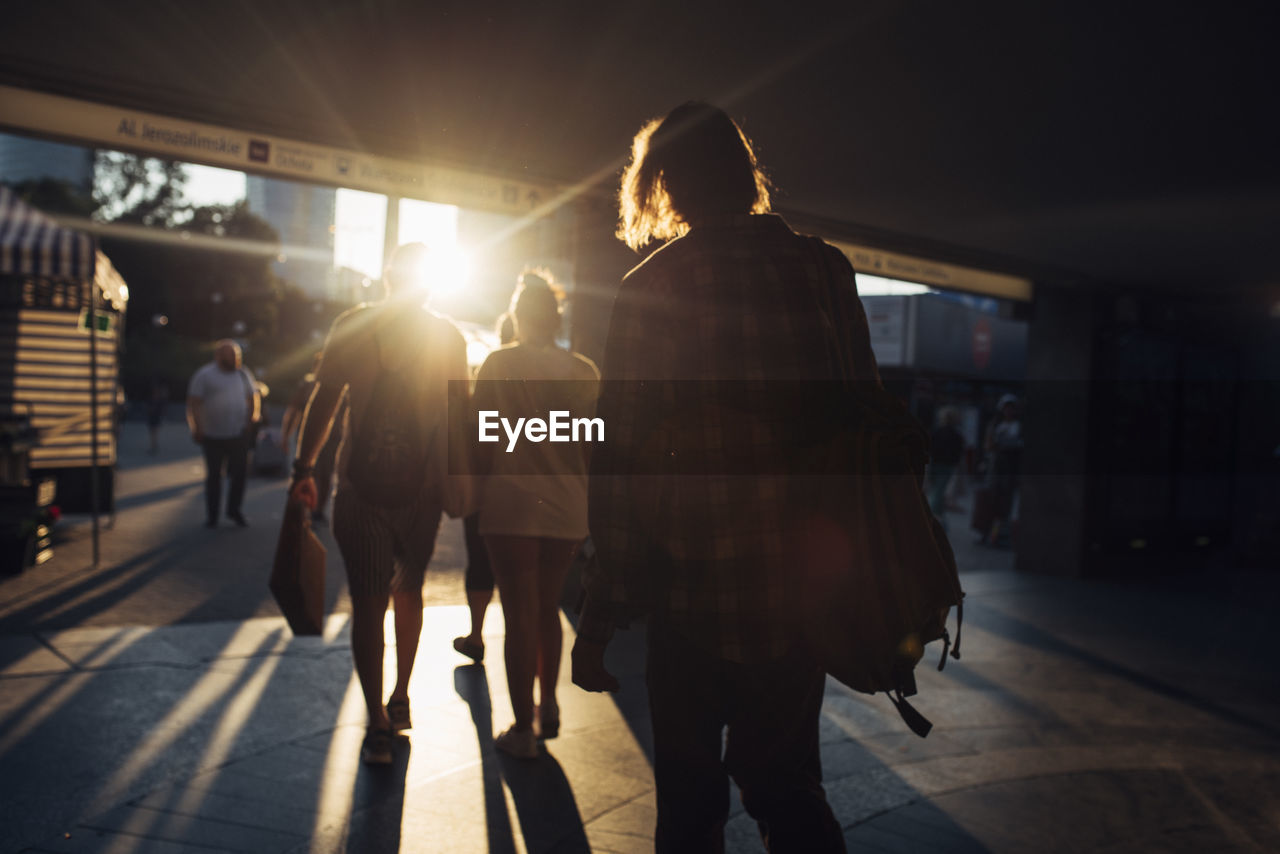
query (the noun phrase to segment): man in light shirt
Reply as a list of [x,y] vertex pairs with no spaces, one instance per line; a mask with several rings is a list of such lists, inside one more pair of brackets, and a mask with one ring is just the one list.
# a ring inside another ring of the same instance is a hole
[[194,441],[202,447],[206,464],[205,490],[207,514],[206,527],[217,527],[224,468],[230,480],[225,515],[239,527],[248,527],[241,508],[245,487],[248,451],[252,440],[251,427],[259,421],[260,401],[254,379],[243,366],[240,347],[232,340],[220,340],[215,346],[215,359],[195,372],[190,382],[187,400],[187,417]]

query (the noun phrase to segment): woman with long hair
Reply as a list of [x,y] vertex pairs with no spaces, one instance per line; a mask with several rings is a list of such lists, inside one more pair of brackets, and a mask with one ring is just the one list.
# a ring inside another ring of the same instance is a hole
[[[555,691],[563,647],[559,604],[564,581],[578,548],[587,535],[587,489],[585,443],[523,442],[509,454],[503,437],[501,449],[492,452],[481,500],[478,528],[485,541],[501,601],[506,627],[504,653],[514,724],[495,738],[496,747],[513,756],[530,759],[538,755],[537,737],[551,738],[558,734],[560,715]],[[511,302],[518,340],[489,354],[478,373],[475,402],[478,412],[494,412],[513,425],[520,418],[547,418],[552,411],[568,411],[574,418],[593,417],[600,373],[591,361],[556,345],[561,320],[559,292],[547,275],[528,271],[522,275]],[[534,702],[534,680],[539,684],[538,706]]]
[[746,134],[724,111],[704,103],[690,102],[644,125],[636,135],[619,192],[619,238],[637,250],[660,243],[619,285],[604,351],[604,387],[597,413],[611,432],[592,459],[591,532],[597,560],[584,574],[585,598],[572,659],[574,683],[594,692],[616,690],[619,682],[604,668],[604,651],[616,628],[644,617],[648,649],[646,678],[652,727],[657,816],[655,843],[657,852],[723,851],[731,777],[772,851],[843,852],[843,835],[823,792],[818,736],[825,672],[806,650],[792,611],[797,555],[789,548],[795,491],[789,478],[812,430],[811,415],[795,407],[798,381],[831,377],[829,324],[817,300],[826,293],[837,317],[850,319],[841,340],[849,381],[877,382],[877,371],[851,266],[838,249],[798,233],[770,210],[769,185]]

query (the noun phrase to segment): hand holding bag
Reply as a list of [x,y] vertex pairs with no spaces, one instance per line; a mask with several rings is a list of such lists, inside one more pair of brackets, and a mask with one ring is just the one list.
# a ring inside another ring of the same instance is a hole
[[295,636],[321,635],[324,627],[325,547],[311,529],[310,514],[306,504],[289,497],[286,505],[269,584],[272,593]]

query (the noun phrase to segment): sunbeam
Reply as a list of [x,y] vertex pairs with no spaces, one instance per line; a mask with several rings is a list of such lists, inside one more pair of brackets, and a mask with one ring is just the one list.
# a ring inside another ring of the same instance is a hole
[[[198,720],[226,698],[236,687],[251,664],[265,665],[259,658],[247,657],[238,659],[228,659],[225,667],[207,671],[150,731],[150,735],[138,746],[102,786],[90,806],[89,813],[107,810],[123,792],[139,778],[146,769],[161,759]],[[241,625],[226,644],[228,650],[255,634],[255,622],[246,622]],[[256,653],[266,652],[280,640],[282,629],[278,629],[258,643]]]
[[[324,770],[320,778],[320,789],[317,797],[315,822],[310,850],[317,853],[331,849],[335,821],[347,821],[350,816],[353,800],[352,778],[344,770],[349,764],[343,753],[347,746],[338,738],[343,729],[340,725],[335,727],[326,754]],[[363,697],[357,676],[352,672],[337,715],[339,723],[349,717],[357,717],[363,713]]]

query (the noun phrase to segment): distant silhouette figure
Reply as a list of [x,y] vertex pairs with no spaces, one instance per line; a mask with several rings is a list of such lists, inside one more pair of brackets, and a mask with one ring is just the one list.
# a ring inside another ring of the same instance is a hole
[[[492,452],[480,501],[479,532],[484,538],[501,597],[506,629],[504,656],[514,724],[494,739],[496,747],[518,758],[537,757],[537,735],[549,738],[558,734],[560,719],[556,690],[563,643],[559,605],[564,582],[578,548],[587,535],[587,489],[585,443],[528,443],[519,453]],[[517,342],[492,352],[479,369],[474,404],[478,411],[492,410],[509,419],[545,417],[553,410],[569,411],[573,417],[593,417],[600,373],[589,359],[556,346],[555,338],[561,324],[559,292],[543,274],[523,273],[512,300]],[[533,689],[535,678],[539,688],[536,731]]]
[[[352,654],[368,711],[368,728],[360,755],[367,764],[390,764],[394,731],[412,728],[408,690],[422,625],[424,575],[433,552],[443,505],[442,481],[431,473],[445,471],[435,458],[444,446],[430,442],[445,415],[450,381],[468,381],[464,339],[453,324],[424,308],[427,292],[423,274],[427,249],[423,244],[407,244],[396,250],[384,278],[389,298],[381,303],[358,306],[340,316],[334,323],[317,372],[315,388],[304,416],[290,495],[315,510],[320,499],[312,470],[345,394],[347,398],[347,438],[339,453],[333,532],[343,558],[352,603]],[[390,600],[395,604],[397,682],[383,706],[384,617]]]
[[1024,441],[1018,412],[1019,406],[1017,397],[1012,394],[1004,394],[997,403],[997,417],[989,426],[984,445],[988,462],[987,488],[990,492],[994,521],[986,535],[986,541],[991,545],[999,545],[1009,532],[1010,518],[1013,511],[1021,453]]
[[[478,663],[483,663],[485,651],[483,636],[483,626],[487,609],[492,600],[495,584],[487,548],[479,530],[479,513],[475,512],[464,519],[464,541],[467,557],[464,581],[470,617],[470,633],[453,639],[453,649]],[[516,338],[514,319],[508,311],[500,317],[496,325],[499,336],[499,346],[505,346],[513,342]]]
[[217,527],[224,465],[229,482],[226,517],[242,528],[248,525],[241,508],[245,487],[248,453],[253,440],[251,431],[259,416],[261,402],[256,381],[243,366],[240,346],[231,340],[220,340],[215,346],[215,360],[196,371],[190,382],[187,400],[187,417],[193,440],[202,446],[206,464],[206,527]]
[[[603,652],[615,627],[643,615],[648,631],[647,683],[653,730],[657,810],[656,847],[659,852],[722,851],[731,775],[771,851],[843,852],[843,837],[822,790],[818,730],[825,674],[800,646],[788,594],[793,571],[787,551],[788,479],[778,465],[796,450],[786,437],[805,428],[800,416],[777,419],[779,395],[794,391],[796,380],[829,377],[823,318],[814,293],[832,281],[845,316],[854,318],[856,380],[878,381],[865,318],[848,261],[832,247],[793,232],[769,207],[769,187],[746,136],[724,112],[705,103],[687,103],[640,129],[621,185],[619,237],[634,248],[668,240],[624,278],[615,301],[606,347],[599,410],[611,434],[591,459],[590,526],[599,564],[584,576],[586,595],[573,654],[574,682],[589,690],[613,690],[618,684],[603,666]],[[668,459],[695,460],[706,474],[661,476]],[[741,389],[730,410],[717,398],[722,388]]]

